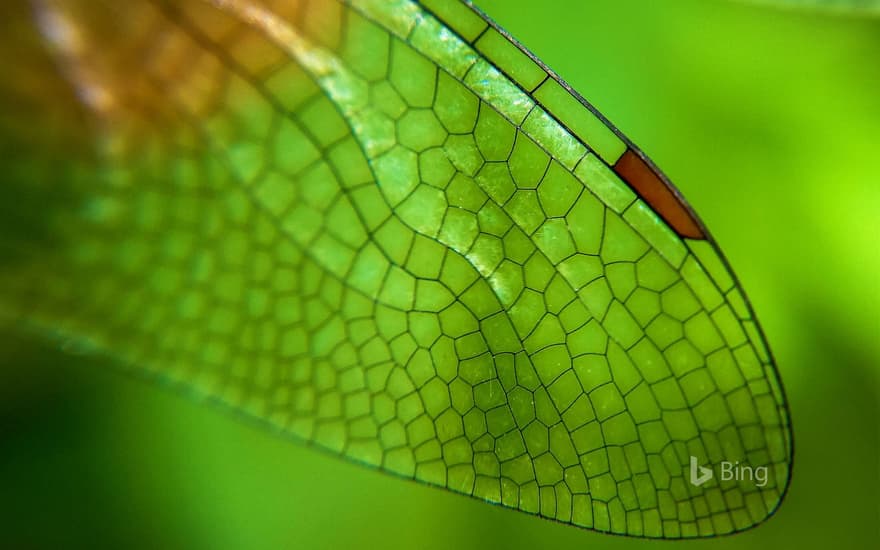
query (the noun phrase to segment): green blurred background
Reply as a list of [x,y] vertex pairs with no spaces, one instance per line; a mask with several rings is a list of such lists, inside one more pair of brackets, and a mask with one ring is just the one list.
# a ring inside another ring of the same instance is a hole
[[[481,0],[476,3],[578,90],[661,165],[704,219],[730,260],[752,300],[776,356],[790,400],[797,444],[794,478],[788,497],[774,518],[752,531],[723,539],[672,543],[693,548],[869,548],[880,539],[880,466],[878,462],[880,365],[880,63],[880,19],[790,11],[725,1],[570,0],[538,3],[527,0]],[[71,355],[2,326],[0,356],[0,547],[119,546],[210,548],[647,548],[671,543],[628,539],[580,530],[380,474],[281,438],[214,406],[196,402],[86,357]]]

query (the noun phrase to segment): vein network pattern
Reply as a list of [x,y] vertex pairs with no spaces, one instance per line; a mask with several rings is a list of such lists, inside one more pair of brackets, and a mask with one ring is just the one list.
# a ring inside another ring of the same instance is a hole
[[[668,538],[710,536],[749,528],[774,513],[791,475],[792,439],[784,394],[771,357],[747,300],[701,223],[653,165],[565,84],[468,4],[446,1],[148,1],[114,2],[38,0],[15,26],[26,56],[3,85],[4,120],[3,155],[15,158],[8,185],[21,191],[21,220],[30,228],[25,238],[2,237],[10,259],[0,270],[0,312],[79,351],[103,355],[254,415],[296,438],[388,472],[570,524],[619,534]],[[769,470],[766,483],[720,476],[722,461]],[[691,457],[717,474],[699,487],[688,478]]]

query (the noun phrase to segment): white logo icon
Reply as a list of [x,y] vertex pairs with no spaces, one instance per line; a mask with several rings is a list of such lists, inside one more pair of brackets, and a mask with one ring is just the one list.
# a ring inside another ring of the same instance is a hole
[[707,467],[699,466],[697,457],[690,456],[690,482],[695,486],[700,486],[711,479],[713,476],[713,471]]

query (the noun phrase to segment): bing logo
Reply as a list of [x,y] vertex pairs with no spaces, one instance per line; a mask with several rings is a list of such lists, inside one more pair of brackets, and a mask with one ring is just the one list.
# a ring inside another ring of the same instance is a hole
[[[720,473],[719,478],[724,481],[734,480],[739,481],[749,480],[754,482],[757,487],[763,487],[767,485],[768,479],[768,467],[764,466],[754,467],[746,465],[742,465],[738,462],[721,461],[720,466]],[[690,466],[689,471],[691,484],[698,487],[711,480],[714,476],[714,472],[711,468],[699,465],[698,458],[690,455]]]

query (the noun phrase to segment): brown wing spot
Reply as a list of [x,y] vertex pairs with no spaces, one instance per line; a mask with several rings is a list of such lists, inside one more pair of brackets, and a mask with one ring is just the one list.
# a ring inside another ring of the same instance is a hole
[[631,186],[636,192],[679,236],[694,239],[706,239],[702,229],[688,208],[677,195],[675,191],[636,153],[632,149],[628,149],[614,166],[614,171]]

